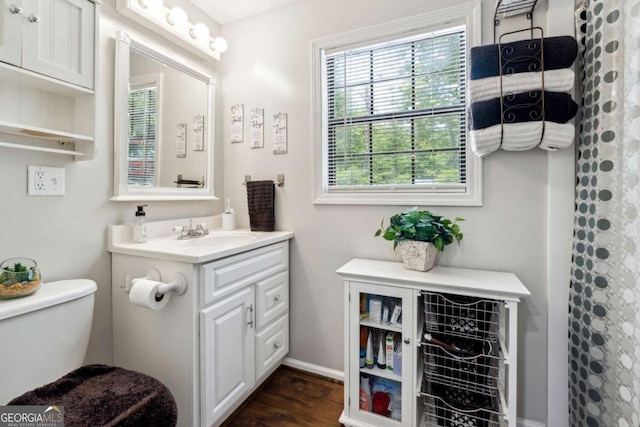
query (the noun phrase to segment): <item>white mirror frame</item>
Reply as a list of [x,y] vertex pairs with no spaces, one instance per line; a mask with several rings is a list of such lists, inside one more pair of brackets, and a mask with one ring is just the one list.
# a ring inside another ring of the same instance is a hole
[[[148,201],[207,200],[218,200],[214,193],[213,172],[214,143],[213,136],[213,131],[215,88],[215,82],[213,78],[166,56],[138,41],[131,38],[127,32],[117,31],[116,37],[115,82],[114,107],[114,195],[109,200],[116,201]],[[136,50],[163,63],[167,64],[206,83],[207,87],[207,111],[205,122],[204,144],[208,153],[206,161],[205,184],[203,188],[145,187],[128,187],[127,168],[128,116],[129,66],[130,51],[132,47]]]

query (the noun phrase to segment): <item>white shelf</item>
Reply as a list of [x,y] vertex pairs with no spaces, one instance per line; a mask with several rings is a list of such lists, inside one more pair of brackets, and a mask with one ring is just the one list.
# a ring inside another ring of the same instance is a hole
[[[76,156],[81,157],[93,158],[95,150],[94,138],[90,136],[71,133],[51,129],[0,121],[0,134],[9,135],[20,137],[19,141],[3,141],[0,135],[0,147],[18,149]],[[60,148],[69,143],[70,149]]]
[[49,153],[70,155],[79,156],[86,156],[86,153],[73,150],[57,149],[52,148],[29,145],[10,143],[0,141],[0,147],[9,148],[19,149],[31,151],[47,152]]
[[360,320],[360,325],[372,328],[374,328],[390,331],[402,333],[402,324],[397,325],[395,324],[389,324],[376,322],[369,320],[365,318],[365,319]]
[[366,368],[360,368],[360,372],[365,374],[388,379],[399,382],[403,382],[401,376],[393,373],[393,372],[386,369],[381,369],[375,365],[372,369]]
[[79,86],[59,80],[40,74],[14,66],[0,62],[0,79],[24,84],[35,88],[69,97],[77,97],[81,96],[94,95],[94,90]]
[[90,136],[72,133],[51,129],[8,122],[0,121],[0,133],[42,139],[52,141],[69,143],[78,142],[93,142],[94,138]]

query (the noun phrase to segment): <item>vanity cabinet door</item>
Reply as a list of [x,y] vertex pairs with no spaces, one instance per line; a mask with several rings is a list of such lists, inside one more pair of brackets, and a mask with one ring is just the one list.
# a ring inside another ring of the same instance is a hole
[[30,0],[24,2],[22,25],[22,68],[58,79],[93,89],[95,33],[94,29],[95,21],[94,13],[95,5],[87,0]]
[[0,61],[19,66],[21,65],[22,39],[22,25],[24,13],[23,6],[23,0],[0,0],[2,7],[2,11],[0,14]]
[[207,427],[212,425],[221,415],[241,398],[245,392],[253,387],[255,376],[255,326],[254,303],[255,294],[254,287],[248,287],[201,311],[201,408],[202,412],[201,417]]

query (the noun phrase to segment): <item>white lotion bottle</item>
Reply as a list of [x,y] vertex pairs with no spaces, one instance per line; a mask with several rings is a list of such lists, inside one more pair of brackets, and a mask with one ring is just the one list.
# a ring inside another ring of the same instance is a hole
[[141,243],[146,242],[148,235],[147,231],[146,216],[144,209],[147,205],[138,205],[137,210],[135,214],[135,218],[133,226],[133,239],[135,243]]
[[222,229],[225,231],[231,231],[236,229],[235,214],[234,210],[230,206],[230,202],[228,198],[226,201],[226,209],[222,215]]
[[369,330],[366,348],[365,363],[366,368],[371,369],[373,369],[374,365],[373,347],[372,334]]

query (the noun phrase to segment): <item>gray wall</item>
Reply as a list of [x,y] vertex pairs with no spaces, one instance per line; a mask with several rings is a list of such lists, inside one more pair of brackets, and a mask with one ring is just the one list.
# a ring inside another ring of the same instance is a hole
[[[98,99],[98,117],[96,126],[97,156],[93,161],[73,161],[72,157],[51,154],[0,148],[0,190],[4,207],[0,211],[0,259],[18,256],[32,257],[39,262],[45,282],[69,278],[87,278],[95,280],[98,284],[92,332],[87,362],[112,363],[111,257],[106,248],[107,225],[132,222],[136,202],[109,202],[113,189],[113,113],[115,32],[122,29],[147,40],[181,62],[190,63],[215,75],[220,64],[213,60],[207,63],[187,53],[182,53],[179,48],[115,12],[115,0],[106,0],[102,7],[97,93]],[[66,172],[66,196],[27,196],[27,165],[64,167]],[[218,202],[148,202],[147,220],[155,220],[207,215],[221,212],[223,206]],[[200,12],[185,0],[167,2],[167,4],[180,4],[194,17]],[[218,168],[216,187],[220,194],[222,187],[222,157],[216,160]],[[213,34],[217,34],[219,25],[203,16],[199,19],[208,24]]]
[[[388,217],[406,206],[325,206],[311,204],[312,135],[311,130],[311,40],[464,2],[460,0],[368,0],[301,0],[261,15],[226,25],[221,30],[231,46],[220,62],[205,63],[115,12],[115,0],[105,0],[102,10],[98,91],[97,157],[90,162],[74,162],[70,157],[0,148],[0,192],[4,201],[0,216],[0,259],[16,256],[29,256],[39,261],[46,281],[84,277],[98,282],[93,330],[87,362],[111,363],[111,256],[106,250],[106,226],[132,221],[136,203],[111,202],[113,176],[113,129],[114,34],[120,28],[145,38],[175,58],[210,71],[217,78],[216,187],[221,198],[229,197],[239,214],[239,225],[248,226],[245,189],[241,184],[246,173],[257,179],[275,179],[278,173],[286,174],[286,186],[277,189],[277,228],[296,232],[291,247],[291,357],[337,370],[343,370],[343,320],[342,283],[333,271],[353,257],[398,260],[388,242],[371,238],[382,217]],[[440,214],[464,217],[463,230],[466,236],[460,247],[451,246],[438,261],[440,265],[514,271],[533,294],[521,305],[519,360],[519,417],[545,422],[547,390],[566,396],[566,381],[546,382],[547,356],[555,354],[547,340],[547,329],[558,331],[566,338],[566,299],[555,291],[568,283],[566,239],[570,240],[570,222],[573,192],[573,156],[569,151],[551,154],[534,149],[524,153],[496,152],[484,160],[483,206],[475,208],[432,208]],[[251,149],[248,143],[229,144],[229,106],[238,103],[245,104],[245,121],[251,108],[265,108],[265,149]],[[27,197],[26,165],[58,166],[66,169],[66,197]],[[221,202],[149,202],[148,220],[156,220],[206,215],[223,211]],[[572,34],[571,0],[555,0],[548,15],[543,0],[536,15],[536,25],[554,21],[552,34]],[[276,156],[271,153],[270,114],[277,112],[289,113],[289,154]],[[493,0],[483,0],[483,43],[491,42]],[[546,324],[549,301],[554,303],[559,313],[557,324]],[[192,17],[199,12],[186,0],[164,1],[184,7]],[[555,356],[566,364],[566,347],[558,346]],[[217,23],[200,16],[216,35]],[[557,16],[558,7],[568,1],[571,5],[561,9],[566,18]]]
[[[224,116],[225,195],[238,210],[240,225],[248,225],[243,178],[247,173],[255,179],[275,179],[278,173],[285,173],[286,185],[276,190],[276,228],[296,232],[291,247],[291,358],[338,370],[343,370],[343,288],[335,270],[354,257],[399,260],[389,242],[372,237],[382,217],[388,218],[407,206],[348,206],[316,205],[312,204],[311,40],[422,13],[463,2],[459,0],[406,0],[401,2],[380,0],[300,0],[269,12],[222,26],[230,47],[222,63]],[[515,272],[533,294],[520,305],[519,328],[519,416],[536,421],[546,421],[547,323],[547,257],[556,255],[548,250],[548,218],[556,215],[548,203],[548,192],[551,185],[549,154],[538,149],[522,153],[496,152],[485,159],[483,183],[484,202],[482,207],[432,207],[435,212],[448,216],[460,216],[466,219],[462,226],[465,237],[460,247],[451,246],[438,258],[441,265]],[[245,143],[230,145],[230,106],[244,103],[246,123],[250,109],[265,108],[265,149],[250,149],[245,124]],[[288,112],[289,152],[285,155],[274,155],[271,150],[270,115],[277,112]],[[493,35],[493,0],[483,0],[483,43],[491,43]],[[535,14],[537,24],[545,25],[547,14],[544,1]],[[571,19],[568,15],[564,34],[572,34]],[[564,188],[572,188],[572,180],[556,183]],[[565,168],[573,164],[570,155],[560,165]],[[512,18],[518,26],[529,25],[519,18]],[[512,29],[506,21],[500,30]]]

